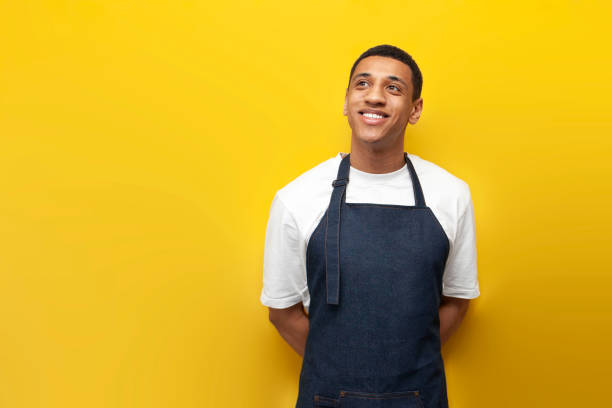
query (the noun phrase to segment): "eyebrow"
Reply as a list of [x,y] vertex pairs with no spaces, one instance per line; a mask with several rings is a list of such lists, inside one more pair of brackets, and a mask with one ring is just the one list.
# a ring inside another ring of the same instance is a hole
[[[402,79],[398,77],[393,75],[390,75],[386,78],[397,81],[401,83],[405,86],[407,86],[407,85]],[[355,75],[354,79],[356,79],[359,77],[371,77],[371,74],[367,72],[363,72]]]

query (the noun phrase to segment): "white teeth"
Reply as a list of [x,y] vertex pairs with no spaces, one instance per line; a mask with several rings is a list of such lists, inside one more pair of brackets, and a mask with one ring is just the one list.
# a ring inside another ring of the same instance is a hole
[[383,118],[384,116],[372,113],[364,113],[363,115],[370,118]]

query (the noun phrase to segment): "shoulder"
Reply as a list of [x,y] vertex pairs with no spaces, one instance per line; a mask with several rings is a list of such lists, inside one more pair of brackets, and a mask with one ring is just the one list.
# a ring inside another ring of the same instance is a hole
[[461,207],[465,207],[471,200],[469,186],[467,182],[453,174],[446,169],[436,164],[417,155],[409,153],[409,156],[414,166],[422,186],[425,195],[431,198],[430,200],[435,202],[431,204],[454,204],[460,208],[455,208],[460,211]]
[[333,190],[331,183],[335,178],[340,160],[339,154],[318,164],[299,175],[290,182],[278,190],[276,194],[288,209],[293,212],[298,212],[305,206],[310,206],[313,200],[321,196],[325,196]]
[[298,232],[298,236],[306,243],[308,238],[327,208],[333,189],[331,182],[336,178],[338,168],[341,158],[340,153],[336,155],[318,164],[299,175],[276,192],[275,199],[281,201],[286,217],[290,217]]

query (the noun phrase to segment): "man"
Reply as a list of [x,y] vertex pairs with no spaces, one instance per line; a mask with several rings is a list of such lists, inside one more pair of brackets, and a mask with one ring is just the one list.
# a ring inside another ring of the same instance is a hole
[[352,130],[350,154],[340,153],[302,174],[277,192],[272,203],[266,234],[261,302],[269,308],[269,318],[284,339],[303,357],[296,408],[325,407],[402,407],[447,408],[448,404],[441,346],[457,328],[466,313],[469,300],[480,295],[477,277],[474,215],[470,191],[467,183],[429,161],[404,151],[404,134],[407,124],[416,125],[422,111],[422,75],[415,61],[401,49],[386,44],[367,49],[352,65],[343,111]]

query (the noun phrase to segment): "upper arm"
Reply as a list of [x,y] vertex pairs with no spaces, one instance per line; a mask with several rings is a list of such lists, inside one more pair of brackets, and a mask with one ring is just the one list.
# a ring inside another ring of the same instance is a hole
[[269,320],[278,326],[278,324],[282,325],[286,321],[299,317],[305,314],[303,304],[304,303],[300,302],[296,304],[285,308],[275,308],[269,307]]
[[462,193],[458,199],[459,206],[455,225],[454,238],[451,245],[445,267],[443,278],[443,295],[447,297],[462,298],[474,298],[480,295],[477,271],[476,243],[474,210],[470,190],[468,185],[464,183]]
[[306,272],[302,242],[299,229],[295,219],[277,193],[273,198],[266,230],[263,263],[263,285],[260,298],[262,304],[271,308],[282,309],[292,306],[303,301],[307,292]]
[[447,305],[447,307],[450,306],[459,311],[459,313],[462,317],[466,313],[469,306],[470,300],[469,298],[463,298],[451,297],[442,295],[441,304]]

